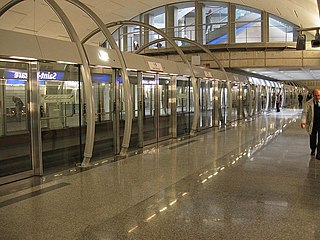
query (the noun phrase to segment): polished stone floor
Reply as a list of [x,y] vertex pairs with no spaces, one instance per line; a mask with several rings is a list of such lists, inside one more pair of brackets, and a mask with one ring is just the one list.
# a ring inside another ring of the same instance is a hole
[[245,239],[260,240],[265,239],[320,240],[320,161],[310,156],[307,133],[299,127],[300,110],[285,110],[278,113],[265,114],[253,120],[235,124],[226,128],[212,129],[195,137],[180,140],[176,142],[149,147],[144,152],[113,163],[101,163],[94,167],[83,172],[77,168],[40,179],[31,179],[0,187],[0,239],[42,239],[76,239],[80,240],[129,239],[145,240],[154,239],[198,239]]

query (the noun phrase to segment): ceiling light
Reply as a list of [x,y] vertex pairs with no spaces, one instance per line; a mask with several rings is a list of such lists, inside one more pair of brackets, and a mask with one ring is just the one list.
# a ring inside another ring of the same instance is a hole
[[27,60],[34,61],[38,59],[34,58],[24,57],[18,56],[11,56],[8,58],[23,60]]
[[65,64],[70,65],[75,65],[78,64],[74,62],[62,61],[57,61],[57,63]]
[[98,53],[99,58],[103,61],[108,61],[109,60],[109,56],[108,53],[103,50],[99,50]]

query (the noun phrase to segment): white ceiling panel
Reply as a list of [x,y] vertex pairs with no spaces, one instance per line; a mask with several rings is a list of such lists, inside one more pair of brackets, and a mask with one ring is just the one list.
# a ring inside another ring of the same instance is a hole
[[4,14],[2,18],[1,16],[0,27],[2,29],[8,30],[12,30],[17,26],[18,26],[21,21],[26,17],[26,14],[13,11],[8,11],[10,12],[5,13],[5,16]]
[[[43,1],[41,0],[37,1],[33,1],[27,0],[28,1],[24,1],[18,4],[12,8],[10,9],[15,11],[26,14],[33,12],[35,5],[39,4]],[[1,0],[0,0],[1,6],[10,1],[6,0],[5,1]]]
[[[12,8],[9,13],[4,14],[1,18],[0,28],[17,31],[26,31],[32,29],[38,34],[44,36],[57,37],[66,34],[57,32],[64,27],[59,27],[58,29],[44,28],[51,25],[47,23],[52,20],[53,12],[43,0],[25,0]],[[308,27],[320,26],[319,15],[317,0],[270,0],[266,1],[248,0],[232,0],[229,2],[248,6],[267,11],[275,15],[283,18],[305,28]],[[155,0],[81,0],[89,7],[106,23],[122,20],[130,19],[141,13],[166,4],[182,2],[179,0],[171,1],[165,0],[163,1]],[[85,14],[69,3],[64,0],[56,0],[63,10],[67,12],[81,38],[86,35],[88,29],[95,29],[94,23],[84,16]],[[0,7],[4,6],[10,0],[0,0]],[[96,39],[95,42],[102,42],[104,39]],[[36,8],[36,14],[33,13]]]
[[319,69],[315,69],[301,68],[298,70],[297,68],[293,69],[283,68],[243,68],[244,71],[253,73],[258,74],[262,76],[270,77],[275,79],[282,80],[300,81],[307,80],[320,80],[320,67]]
[[[54,20],[52,20],[47,22],[46,22],[42,29],[37,33],[38,35],[42,36],[46,35],[46,37],[53,38],[57,39],[70,41],[68,34],[64,27],[61,24]],[[49,29],[53,29],[49,31],[46,30]]]

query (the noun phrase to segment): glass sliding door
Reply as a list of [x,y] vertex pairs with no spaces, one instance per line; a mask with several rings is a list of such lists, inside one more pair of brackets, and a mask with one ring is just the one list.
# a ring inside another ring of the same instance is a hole
[[142,81],[143,109],[142,113],[143,117],[143,137],[144,145],[158,142],[162,140],[170,139],[171,115],[171,104],[169,104],[169,100],[171,97],[170,93],[169,88],[171,81],[171,77],[166,75],[151,74],[147,74],[143,73],[142,76]]
[[96,121],[95,132],[96,132],[95,137],[93,157],[92,160],[98,160],[103,158],[112,156],[115,154],[114,137],[114,96],[115,94],[114,89],[114,85],[115,73],[113,69],[91,68],[91,75],[93,83],[94,97],[95,108],[96,116],[95,123]]
[[190,107],[191,99],[190,100],[191,94],[190,92],[191,84],[190,80],[191,79],[179,76],[177,78],[177,132],[177,136],[180,136],[189,134],[191,129],[191,111]]
[[210,80],[208,82],[208,106],[207,110],[208,120],[208,124],[207,122],[208,127],[212,127],[214,124],[213,125],[214,108],[214,81]]
[[[133,106],[133,113],[132,128],[130,142],[130,149],[133,150],[137,149],[143,145],[143,141],[141,136],[139,135],[142,135],[141,129],[142,127],[140,123],[139,125],[139,116],[142,112],[142,107],[141,84],[141,72],[131,71],[128,72],[131,89],[131,95]],[[123,104],[121,105],[124,105],[124,100],[122,96],[123,101],[122,99]],[[140,82],[139,84],[137,83]]]
[[239,103],[240,99],[239,83],[235,82],[232,82],[231,85],[231,98],[232,102],[231,119],[229,120],[234,121],[235,121],[241,116],[238,116]]
[[147,145],[149,143],[153,143],[157,142],[157,119],[159,116],[156,110],[157,105],[156,107],[156,105],[158,98],[157,87],[157,83],[158,79],[156,79],[156,76],[151,74],[144,74],[142,79],[143,89],[143,96],[144,102],[143,107],[144,105],[143,114],[143,137],[144,141]]
[[212,121],[213,105],[213,86],[212,81],[201,79],[200,80],[200,119],[199,124],[200,122],[200,128],[205,128],[212,127],[213,123]]
[[159,115],[158,124],[159,132],[158,136],[159,140],[162,140],[170,138],[171,116],[172,113],[171,108],[171,103],[170,105],[169,100],[171,97],[171,92],[169,88],[171,82],[171,78],[170,76],[166,76],[160,75],[159,78],[158,92],[159,94],[159,103],[158,101],[160,111]]
[[219,82],[220,100],[220,104],[219,119],[221,124],[223,125],[227,123],[228,111],[228,91],[227,87],[226,82],[222,81]]
[[250,109],[249,105],[253,103],[250,103],[250,98],[249,93],[250,95],[250,90],[247,83],[246,83],[242,85],[242,95],[243,109],[243,113],[242,113],[244,118],[248,118],[250,114]]
[[[9,177],[18,174],[29,172],[27,175],[33,175],[33,166],[31,156],[31,139],[28,101],[29,103],[29,77],[28,79],[29,64],[22,62],[15,62],[13,65],[12,62],[1,61],[0,64],[0,178]],[[0,183],[4,181],[1,180]]]
[[[81,142],[85,142],[85,105],[83,95],[81,88],[80,73],[78,65],[72,65],[56,63],[40,63],[40,114],[41,124],[42,146],[42,153],[44,173],[54,172],[68,168],[82,161]],[[82,126],[80,126],[80,121]]]
[[206,81],[202,79],[198,79],[200,86],[200,107],[200,122],[199,120],[200,129],[206,127],[207,113],[207,94]]

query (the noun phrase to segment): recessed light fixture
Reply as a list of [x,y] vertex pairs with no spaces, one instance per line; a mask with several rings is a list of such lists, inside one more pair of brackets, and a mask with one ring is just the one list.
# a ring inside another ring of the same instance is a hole
[[98,52],[99,58],[103,61],[108,61],[109,60],[109,56],[107,52],[103,50],[99,50]]
[[74,62],[62,61],[57,61],[57,63],[66,64],[71,65],[75,65],[78,64]]
[[26,57],[16,56],[10,56],[9,58],[13,59],[26,60],[34,61],[38,59],[34,58]]

